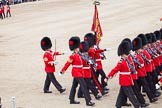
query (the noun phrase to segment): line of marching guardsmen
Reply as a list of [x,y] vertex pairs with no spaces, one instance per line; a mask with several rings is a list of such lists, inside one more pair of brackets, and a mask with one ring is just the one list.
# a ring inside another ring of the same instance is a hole
[[[128,38],[123,39],[118,48],[117,52],[121,59],[114,68],[110,71],[107,76],[103,70],[101,59],[102,60],[104,50],[109,52],[110,48],[103,49],[99,48],[99,41],[96,45],[96,36],[90,32],[84,36],[84,41],[80,42],[80,38],[78,36],[74,36],[69,39],[69,48],[73,53],[69,57],[67,61],[58,74],[63,75],[70,65],[72,65],[72,69],[71,72],[73,79],[69,97],[70,104],[80,104],[80,102],[75,100],[76,90],[79,84],[80,86],[77,94],[79,98],[85,98],[86,104],[88,106],[93,106],[96,104],[92,100],[89,91],[89,89],[97,100],[103,98],[100,94],[104,95],[108,93],[107,81],[112,78],[115,74],[119,72],[119,82],[120,88],[116,103],[116,108],[120,108],[123,106],[131,106],[131,104],[127,103],[127,97],[134,107],[137,108],[146,107],[150,104],[146,102],[144,96],[141,92],[145,92],[151,104],[152,103],[158,101],[158,97],[162,94],[157,88],[157,87],[161,81],[162,61],[161,49],[162,29],[161,30],[146,34],[140,34],[134,39],[132,41]],[[54,73],[55,71],[55,64],[58,64],[54,60],[54,56],[58,55],[62,55],[65,53],[56,52],[52,52],[51,47],[52,47],[52,43],[49,37],[44,37],[41,41],[41,47],[45,52],[43,58],[45,65],[45,71],[47,75],[45,80],[44,87],[44,93],[52,93],[49,89],[51,81],[60,93],[63,93],[66,89],[61,86],[55,77]],[[101,75],[101,80],[99,80],[99,75]]]
[[[9,16],[10,18],[11,16],[10,8],[9,4],[5,5],[3,5],[3,4],[0,0],[0,18],[3,19]],[[6,11],[6,15],[5,13]]]

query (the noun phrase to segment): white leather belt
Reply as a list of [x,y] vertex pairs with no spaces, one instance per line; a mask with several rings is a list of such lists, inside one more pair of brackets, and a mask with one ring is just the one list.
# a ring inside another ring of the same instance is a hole
[[101,59],[96,59],[96,61],[101,61]]
[[78,68],[82,68],[84,66],[82,65],[72,65],[72,67]]
[[141,64],[141,67],[145,66],[143,65],[145,64]]
[[118,74],[125,75],[130,75],[132,73],[130,72],[121,72]]
[[83,69],[90,69],[90,67],[83,67]]

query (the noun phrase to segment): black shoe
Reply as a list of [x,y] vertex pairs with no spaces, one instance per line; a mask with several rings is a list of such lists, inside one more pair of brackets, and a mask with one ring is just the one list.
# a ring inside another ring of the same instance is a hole
[[121,106],[125,106],[130,107],[131,105],[132,104],[125,102],[127,103],[125,103]]
[[90,101],[91,102],[89,102],[85,105],[90,106],[96,105],[95,104],[95,103]]
[[108,91],[106,90],[104,90],[102,94],[103,95],[108,94]]
[[79,98],[84,98],[83,94],[82,96],[76,96]]
[[102,96],[98,95],[95,96],[96,100],[98,100],[102,98]]
[[78,101],[73,100],[75,101],[70,101],[70,104],[80,104],[80,102]]
[[109,91],[109,89],[106,85],[103,89]]
[[43,92],[45,93],[52,93],[52,91],[47,90],[45,91]]
[[152,103],[158,101],[158,99],[156,98],[152,98],[154,99],[151,99],[150,103]]
[[155,97],[158,97],[162,94],[157,93],[155,93]]
[[67,89],[63,88],[65,89],[61,89],[60,92],[61,93],[62,93]]
[[141,106],[142,108],[146,107],[150,105],[149,103],[143,103],[145,104],[141,104]]

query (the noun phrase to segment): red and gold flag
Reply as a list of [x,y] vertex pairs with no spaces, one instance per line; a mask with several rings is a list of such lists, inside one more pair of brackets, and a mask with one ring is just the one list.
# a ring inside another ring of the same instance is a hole
[[93,23],[92,26],[91,31],[94,31],[96,35],[96,44],[99,44],[97,43],[101,40],[102,34],[102,30],[100,24],[100,22],[98,16],[98,12],[96,4],[95,6],[93,19]]

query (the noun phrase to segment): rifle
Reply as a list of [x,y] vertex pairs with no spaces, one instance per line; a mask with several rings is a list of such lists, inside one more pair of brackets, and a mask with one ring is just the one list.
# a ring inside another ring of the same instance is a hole
[[142,54],[140,54],[142,58],[143,58],[147,65],[148,64],[150,63],[146,56],[145,55],[141,53]]
[[[106,59],[106,57],[104,53],[104,52],[99,53],[101,54],[101,59],[104,60]],[[98,49],[100,49],[98,45],[97,48]]]
[[139,59],[136,59],[131,53],[130,55],[132,58],[134,63],[135,63],[140,67],[141,67],[141,63],[137,60]]
[[161,53],[158,48],[154,45],[153,45],[158,54],[160,55]]
[[126,57],[127,64],[128,62],[128,66],[130,69],[132,74],[137,74],[137,70],[136,72],[135,68],[131,62],[130,64],[130,62]]
[[92,60],[89,56],[84,54],[80,52],[77,53],[81,56],[81,58],[85,60],[90,64],[92,64],[96,71],[96,62],[95,64],[94,60]]
[[155,57],[155,56],[150,48],[146,49],[151,56],[153,60]]

